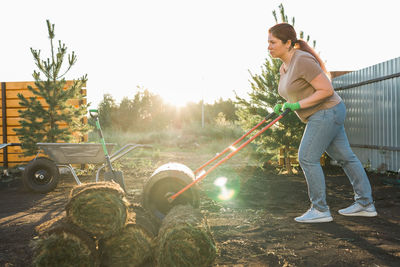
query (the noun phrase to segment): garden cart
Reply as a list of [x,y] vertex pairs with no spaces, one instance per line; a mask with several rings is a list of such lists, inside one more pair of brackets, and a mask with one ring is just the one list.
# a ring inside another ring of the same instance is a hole
[[19,143],[2,143],[4,144],[0,144],[0,151],[2,151],[3,155],[3,160],[4,158],[3,164],[0,175],[0,186],[3,184],[7,184],[11,182],[16,180],[16,178],[21,172],[21,171],[20,167],[14,168],[9,168],[7,158],[8,153],[6,148],[10,146],[21,146],[21,144]]
[[[199,207],[199,196],[197,183],[204,179],[207,175],[229,159],[282,118],[288,114],[291,110],[287,109],[285,111],[246,141],[245,141],[236,148],[235,145],[239,144],[242,140],[255,130],[274,116],[274,112],[267,116],[259,123],[221,152],[194,171],[183,164],[177,163],[168,163],[163,165],[156,169],[152,175],[146,180],[143,191],[142,203],[145,208],[158,219],[162,220],[173,206],[180,204],[189,204],[195,207]],[[227,155],[221,159],[206,171],[205,168],[220,158],[229,151],[232,151]]]
[[39,157],[39,152],[35,158],[27,164],[22,176],[23,184],[29,189],[36,192],[45,193],[53,190],[58,184],[60,177],[60,173],[59,168],[67,168],[72,174],[77,184],[81,183],[71,164],[103,164],[97,169],[96,176],[96,182],[100,181],[100,174],[103,169],[107,169],[104,173],[104,180],[109,181],[113,180],[126,190],[122,171],[115,171],[111,163],[121,158],[133,150],[139,148],[151,148],[151,145],[131,144],[127,144],[114,153],[109,155],[115,145],[111,143],[105,143],[103,135],[96,110],[90,110],[90,116],[96,121],[96,128],[100,137],[100,144],[96,143],[37,143],[38,148],[49,157]]

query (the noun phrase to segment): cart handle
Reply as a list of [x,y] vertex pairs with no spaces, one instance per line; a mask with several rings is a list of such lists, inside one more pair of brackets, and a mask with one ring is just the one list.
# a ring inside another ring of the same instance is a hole
[[98,110],[96,109],[89,109],[89,114],[91,118],[96,119],[98,116]]
[[194,171],[195,174],[199,172],[200,171],[220,157],[230,150],[234,150],[235,149],[234,146],[244,139],[246,137],[261,125],[275,115],[275,113],[273,112],[269,114],[262,120],[262,121],[255,126],[242,136],[229,146],[225,148],[222,152],[219,153],[211,159]]
[[96,127],[100,138],[100,142],[102,146],[106,161],[106,163],[111,172],[115,173],[114,172],[113,167],[112,167],[109,154],[106,146],[103,134],[100,124],[98,114],[98,110],[96,109],[90,109],[89,112],[90,116],[95,120]]
[[[120,149],[114,153],[110,156],[109,155],[110,163],[111,163],[119,159],[131,151],[137,148],[154,148],[150,145],[132,144],[126,144]],[[100,172],[106,165],[104,164],[97,169],[96,178],[96,182],[100,181],[99,180]]]
[[264,132],[274,124],[285,116],[291,111],[290,109],[286,109],[284,112],[271,122],[253,136],[245,142],[242,144],[235,150],[230,153],[224,158],[218,162],[208,170],[201,175],[192,182],[173,195],[167,198],[169,203],[172,203],[176,198],[187,190],[194,185],[206,177],[206,176],[220,165],[222,164],[232,157],[248,144]]
[[3,143],[5,144],[0,144],[0,150],[5,148],[9,146],[22,146],[22,144],[20,143]]

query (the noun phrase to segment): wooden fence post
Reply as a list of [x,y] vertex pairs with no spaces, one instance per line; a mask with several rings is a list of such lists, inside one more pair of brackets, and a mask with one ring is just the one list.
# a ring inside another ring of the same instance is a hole
[[[1,82],[1,86],[2,106],[2,128],[3,140],[2,140],[4,144],[8,143],[7,138],[7,120],[6,93],[6,84],[5,82]],[[8,167],[8,148],[6,147],[4,148],[3,149],[3,155],[4,169],[7,169]]]

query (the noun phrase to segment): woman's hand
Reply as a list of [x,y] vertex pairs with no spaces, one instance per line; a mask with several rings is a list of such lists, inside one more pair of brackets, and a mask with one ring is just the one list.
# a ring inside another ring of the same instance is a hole
[[289,109],[292,111],[293,111],[297,110],[301,108],[299,102],[294,103],[290,103],[286,102],[282,107],[282,111],[286,111],[284,110]]
[[295,103],[289,103],[287,102],[283,104],[283,105],[279,103],[274,106],[274,113],[278,114],[276,115],[280,115],[287,109],[291,109],[289,110],[294,111],[300,109],[300,105],[299,102]]
[[274,113],[278,115],[280,115],[282,112],[282,104],[279,103],[275,105],[273,109],[274,109]]

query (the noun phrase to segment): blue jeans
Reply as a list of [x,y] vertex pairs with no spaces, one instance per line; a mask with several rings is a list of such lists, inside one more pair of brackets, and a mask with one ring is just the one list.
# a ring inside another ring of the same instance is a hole
[[357,157],[351,149],[344,128],[344,122],[346,114],[346,109],[344,103],[340,103],[329,109],[319,111],[310,116],[305,129],[301,142],[298,155],[300,165],[304,172],[308,187],[308,194],[313,207],[320,211],[327,211],[329,208],[326,202],[326,190],[324,173],[320,164],[320,158],[325,151],[331,158],[335,160],[341,165],[352,184],[355,196],[354,200],[363,206],[373,203],[370,184],[364,168]]

